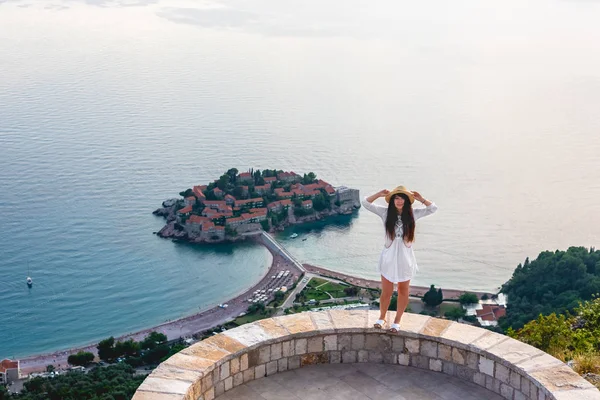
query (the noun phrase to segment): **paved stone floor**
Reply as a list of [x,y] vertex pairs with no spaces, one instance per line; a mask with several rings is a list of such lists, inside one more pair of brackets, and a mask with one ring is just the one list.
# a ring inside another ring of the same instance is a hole
[[396,365],[374,364],[325,364],[305,367],[277,374],[241,385],[219,396],[216,400],[276,400],[321,400],[438,400],[503,400],[500,396],[476,385],[439,373]]

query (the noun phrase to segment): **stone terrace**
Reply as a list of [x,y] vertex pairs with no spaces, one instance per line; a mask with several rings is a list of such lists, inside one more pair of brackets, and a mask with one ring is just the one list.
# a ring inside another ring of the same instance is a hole
[[537,349],[502,335],[471,326],[415,314],[404,314],[399,334],[391,334],[371,327],[378,317],[378,311],[332,311],[304,313],[257,321],[209,338],[182,351],[161,364],[142,384],[134,396],[133,400],[214,400],[287,398],[294,399],[346,398],[397,399],[470,399],[600,400],[600,392],[560,361]]

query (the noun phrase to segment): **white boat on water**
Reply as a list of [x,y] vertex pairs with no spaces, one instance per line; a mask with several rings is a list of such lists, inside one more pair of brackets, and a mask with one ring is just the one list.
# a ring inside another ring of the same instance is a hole
[[289,237],[293,239],[293,238],[297,238],[298,236],[298,234],[297,233],[294,233]]

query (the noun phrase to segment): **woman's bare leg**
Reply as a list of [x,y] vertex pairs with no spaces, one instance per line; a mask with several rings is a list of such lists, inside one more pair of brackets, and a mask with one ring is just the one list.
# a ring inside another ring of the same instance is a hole
[[408,304],[409,300],[409,294],[410,280],[408,281],[398,283],[398,289],[397,310],[396,315],[393,323],[399,323],[403,314]]
[[382,292],[380,298],[380,319],[385,321],[386,314],[388,310],[393,292],[393,288],[394,284],[390,281],[385,278],[386,277],[381,276],[382,286]]

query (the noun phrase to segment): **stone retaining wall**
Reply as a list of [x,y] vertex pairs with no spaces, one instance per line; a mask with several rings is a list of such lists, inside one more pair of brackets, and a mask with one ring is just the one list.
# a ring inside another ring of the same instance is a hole
[[[505,336],[464,324],[415,314],[404,314],[399,334],[393,334],[371,328],[378,317],[378,311],[332,310],[323,312],[304,313],[262,320],[230,330],[195,344],[166,360],[143,382],[134,396],[133,400],[211,400],[223,393],[248,381],[308,365],[326,363],[384,363],[405,365],[439,372],[478,384],[510,400],[530,399],[535,400],[600,400],[600,392],[563,363],[540,350]],[[388,321],[394,318],[389,314]]]

